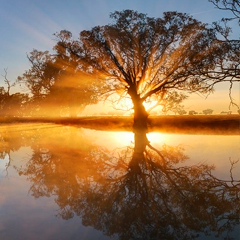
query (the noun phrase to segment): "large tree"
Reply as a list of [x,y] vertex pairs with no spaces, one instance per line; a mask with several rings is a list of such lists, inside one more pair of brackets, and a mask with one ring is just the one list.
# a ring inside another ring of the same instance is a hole
[[[211,28],[206,24],[200,22],[188,15],[183,13],[171,12],[165,12],[162,18],[151,18],[144,14],[129,10],[125,10],[121,12],[116,11],[109,16],[113,19],[113,23],[103,26],[97,26],[88,31],[81,31],[79,39],[73,40],[71,33],[65,30],[56,34],[57,40],[58,41],[55,47],[58,51],[59,57],[74,59],[74,71],[85,74],[91,77],[93,81],[103,84],[96,86],[96,90],[100,93],[110,94],[116,92],[121,96],[129,95],[132,101],[134,110],[134,129],[142,128],[147,130],[147,124],[148,114],[143,104],[145,101],[171,99],[171,96],[177,96],[176,102],[184,98],[180,91],[208,93],[212,91],[214,85],[217,81],[226,80],[226,76],[220,76],[216,70],[219,66],[226,63],[223,60],[227,53],[229,54],[227,61],[231,60],[232,45],[227,41],[217,39],[219,29],[215,27]],[[104,85],[104,89],[99,87]]]
[[95,76],[109,86],[111,90],[121,93],[125,91],[130,95],[134,108],[134,128],[147,128],[147,120],[148,114],[143,106],[143,102],[151,98],[158,98],[162,99],[173,90],[184,90],[190,92],[196,91],[205,93],[211,91],[211,80],[216,81],[208,75],[221,63],[223,55],[232,47],[226,42],[218,40],[217,35],[217,30],[209,27],[186,14],[174,12],[168,12],[164,13],[162,18],[152,18],[148,17],[144,14],[129,10],[120,12],[116,11],[109,16],[113,19],[113,23],[105,26],[99,26],[95,27],[89,31],[81,31],[79,40],[66,39],[60,38],[58,44],[65,48],[70,54],[74,54],[79,60],[78,68],[82,71],[86,72]]

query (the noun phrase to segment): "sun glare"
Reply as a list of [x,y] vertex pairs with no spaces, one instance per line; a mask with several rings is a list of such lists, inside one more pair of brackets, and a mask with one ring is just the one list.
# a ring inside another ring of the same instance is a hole
[[150,101],[148,102],[144,102],[143,104],[146,110],[149,111],[154,108],[158,106],[158,101]]
[[164,143],[166,139],[166,135],[158,132],[151,132],[147,134],[147,137],[151,145],[156,145],[154,146],[159,145],[157,146],[164,144]]
[[115,132],[113,133],[114,135],[114,139],[116,143],[119,147],[123,147],[130,146],[133,142],[134,144],[134,136],[133,132]]
[[[125,111],[132,115],[133,112],[133,104],[131,98],[127,97],[125,97],[121,99],[120,100],[118,95],[118,97],[113,97],[113,98],[109,100],[114,103],[114,105],[113,103],[115,109]],[[146,110],[149,111],[157,107],[159,102],[155,100],[151,101],[145,101],[143,104]]]
[[122,99],[118,102],[117,101],[117,105],[116,107],[122,110],[127,111],[132,111],[133,109],[133,104],[131,99],[126,97]]
[[[134,144],[134,133],[132,132],[113,132],[112,135],[113,133],[114,142],[115,142],[117,146],[121,147],[130,146],[133,144]],[[166,140],[167,136],[166,134],[163,134],[159,132],[151,132],[147,134],[147,137],[151,145],[156,146],[158,146],[164,144]]]

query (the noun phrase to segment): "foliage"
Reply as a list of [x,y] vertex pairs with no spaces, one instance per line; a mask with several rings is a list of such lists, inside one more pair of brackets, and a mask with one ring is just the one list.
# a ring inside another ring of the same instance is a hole
[[204,111],[203,109],[203,114],[208,115],[212,114],[213,112],[213,110],[211,109],[205,109]]
[[26,104],[28,101],[28,95],[26,94],[19,93],[7,94],[3,88],[2,86],[0,89],[0,112],[1,116],[21,116],[25,110]]
[[[107,97],[115,92],[122,96],[130,95],[134,108],[134,123],[145,128],[148,115],[142,102],[156,100],[162,104],[173,105],[174,101],[169,104],[168,101],[175,95],[175,91],[210,93],[216,83],[225,81],[232,82],[239,81],[239,42],[222,41],[217,38],[219,32],[227,34],[228,30],[215,24],[212,28],[206,24],[200,22],[186,14],[175,12],[164,12],[162,18],[152,18],[132,10],[115,11],[110,15],[113,23],[103,26],[97,26],[89,30],[83,30],[78,40],[73,39],[71,32],[64,30],[55,34],[57,42],[53,49],[55,53],[51,55],[47,52],[41,52],[34,50],[29,58],[33,67],[18,79],[25,82],[35,98],[43,99],[62,105],[85,105],[98,101],[103,95]],[[181,93],[176,100],[174,108],[185,98]]]
[[171,92],[164,98],[163,108],[162,111],[165,115],[168,111],[171,111],[175,113],[175,114],[177,113],[181,115],[184,114],[183,105],[180,105],[180,104],[183,100],[187,98],[187,96],[181,93],[179,93],[175,91]]
[[194,115],[199,114],[194,110],[190,110],[189,113],[189,115]]
[[[47,51],[43,52],[41,51],[33,50],[28,57],[32,67],[20,77],[18,77],[18,81],[26,84],[32,95],[32,102],[30,108],[32,109],[37,108],[43,115],[58,111],[59,113],[63,112],[75,115],[81,111],[88,104],[96,103],[96,98],[99,94],[95,89],[96,81],[89,81],[86,75],[76,70],[76,59],[66,53],[57,44],[54,48],[55,54],[51,54]],[[30,112],[33,114],[38,114],[35,112]]]
[[7,69],[5,69],[5,74],[3,75],[4,79],[5,87],[0,87],[0,115],[3,116],[19,116],[23,115],[26,110],[26,106],[29,101],[29,98],[27,94],[17,92],[15,93],[11,93],[11,90],[14,85],[15,84],[11,84],[7,77]]
[[199,92],[204,93],[211,92],[216,81],[215,76],[216,65],[222,64],[223,57],[230,51],[231,45],[227,42],[218,40],[217,35],[217,28],[212,28],[194,19],[186,14],[175,12],[165,12],[162,18],[151,18],[144,14],[129,10],[125,10],[121,12],[117,11],[109,15],[113,19],[113,23],[103,26],[97,26],[88,31],[81,31],[79,40],[73,40],[69,31],[62,31],[56,35],[58,38],[58,45],[66,55],[76,57],[77,69],[98,78],[109,90],[103,94],[118,93],[125,96],[125,92],[131,97],[134,107],[134,122],[141,118],[143,120],[138,125],[144,127],[148,115],[142,104],[145,101],[158,100],[167,102],[172,96],[172,91],[181,90],[189,92]]
[[184,14],[173,12],[164,13],[164,17],[156,19],[150,18],[143,14],[127,10],[122,12],[116,12],[110,16],[117,22],[115,24],[94,28],[90,31],[83,31],[80,36],[80,41],[82,45],[83,49],[87,51],[84,57],[84,61],[90,69],[98,74],[111,76],[110,80],[118,80],[116,87],[123,85],[128,88],[130,96],[132,88],[138,93],[143,100],[155,93],[167,91],[169,89],[176,89],[198,91],[205,91],[206,83],[198,81],[198,76],[203,73],[201,70],[209,70],[215,67],[214,57],[218,57],[219,52],[223,53],[222,48],[224,44],[217,40],[213,29],[207,29],[205,25],[190,17]]

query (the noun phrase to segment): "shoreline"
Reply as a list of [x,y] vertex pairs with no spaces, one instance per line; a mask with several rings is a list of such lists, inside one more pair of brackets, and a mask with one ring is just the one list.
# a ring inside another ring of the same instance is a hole
[[[187,115],[181,116],[177,115],[155,116],[150,116],[148,126],[149,124],[149,132],[157,131],[176,134],[176,133],[195,134],[211,134],[240,135],[240,115],[236,114],[230,115],[195,115],[191,116]],[[128,116],[124,117],[120,116],[85,116],[87,117],[67,118],[69,117],[59,118],[49,118],[37,117],[33,118],[27,117],[0,117],[0,124],[3,125],[8,124],[33,123],[44,124],[49,123],[65,125],[75,126],[97,130],[108,131],[132,131],[133,117]]]
[[[158,131],[167,133],[171,133],[202,134],[213,134],[240,135],[240,115],[235,114],[233,115],[195,115],[191,116],[187,115],[179,116],[172,115],[160,116],[149,116],[149,132]],[[23,117],[0,117],[0,124],[3,125],[8,124],[31,123],[35,123],[44,124],[49,123],[74,126],[98,130],[109,131],[132,131],[133,117],[111,116],[90,116],[92,117],[63,118],[47,118],[39,117],[35,118]]]

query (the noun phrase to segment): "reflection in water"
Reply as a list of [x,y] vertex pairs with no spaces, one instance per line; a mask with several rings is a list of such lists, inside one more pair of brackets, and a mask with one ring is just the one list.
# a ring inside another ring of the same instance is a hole
[[[239,222],[240,206],[240,182],[233,179],[231,173],[228,180],[220,180],[212,174],[213,167],[206,164],[200,164],[191,166],[183,164],[188,158],[181,146],[175,147],[164,145],[160,148],[153,147],[144,132],[135,132],[133,145],[113,151],[94,143],[91,139],[87,139],[80,131],[76,132],[74,128],[68,127],[61,127],[45,125],[33,132],[28,129],[24,131],[18,131],[7,128],[5,132],[1,130],[1,159],[8,155],[10,160],[10,165],[15,161],[11,159],[11,152],[16,150],[23,146],[30,146],[32,150],[30,158],[25,165],[14,164],[20,176],[26,176],[31,183],[30,193],[36,198],[45,197],[54,197],[55,201],[59,207],[58,216],[64,219],[70,219],[76,216],[82,217],[82,223],[86,226],[91,226],[101,231],[106,235],[121,239],[193,239],[203,235],[213,234],[228,237]],[[234,168],[235,163],[231,162]]]

